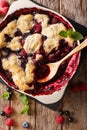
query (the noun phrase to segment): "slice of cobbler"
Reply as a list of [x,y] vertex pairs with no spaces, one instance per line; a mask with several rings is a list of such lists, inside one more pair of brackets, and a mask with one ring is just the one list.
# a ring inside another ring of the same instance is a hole
[[[61,37],[58,33],[62,30],[67,30],[71,28],[72,28],[71,25],[60,16],[57,15],[51,12],[35,8],[30,8],[32,9],[22,9],[15,12],[7,17],[0,25],[0,73],[3,78],[12,86],[15,88],[26,92],[26,93],[30,93],[34,95],[41,94],[49,94],[61,88],[61,85],[63,81],[65,76],[67,81],[68,81],[70,77],[70,73],[69,75],[68,72],[66,76],[65,71],[69,62],[69,60],[65,61],[65,63],[61,65],[59,71],[54,78],[50,81],[46,83],[38,83],[37,80],[38,78],[42,78],[48,74],[48,72],[44,66],[42,71],[40,68],[45,64],[50,62],[54,62],[59,60],[62,58],[73,49],[74,45],[76,45],[76,41],[75,41],[69,37],[65,38]],[[67,73],[69,68],[68,66]],[[73,73],[73,68],[72,71]]]

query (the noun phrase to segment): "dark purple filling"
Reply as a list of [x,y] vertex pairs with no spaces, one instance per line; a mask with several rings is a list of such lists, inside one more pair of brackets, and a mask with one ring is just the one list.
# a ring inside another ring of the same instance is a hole
[[36,70],[36,78],[38,79],[42,79],[49,75],[50,71],[49,67],[45,65],[40,65],[42,66],[38,66]]
[[[78,54],[75,54],[73,59],[71,60],[69,59],[64,62],[60,67],[58,71],[58,72],[53,79],[46,83],[41,83],[41,84],[36,81],[35,82],[34,84],[35,86],[34,90],[30,91],[26,91],[26,93],[29,93],[33,95],[37,95],[50,94],[57,90],[61,89],[61,87],[68,83],[69,80],[73,73],[76,69],[78,64],[79,57]],[[60,40],[59,50],[55,50],[55,49],[50,52],[50,54],[46,54],[43,47],[43,43],[40,49],[39,53],[43,55],[43,60],[41,60],[37,62],[35,62],[36,67],[35,74],[35,79],[39,78],[43,78],[48,75],[50,71],[49,71],[48,67],[44,66],[44,64],[52,62],[55,62],[61,59],[71,51],[77,44],[77,42],[74,43],[73,47],[70,47],[68,43],[63,39]],[[43,14],[41,13],[46,14],[49,16],[50,20],[49,19],[49,24],[54,24],[59,22],[60,23],[62,22],[66,27],[68,29],[72,28],[71,25],[60,16],[57,15],[51,12],[42,10],[40,9],[35,8],[31,8],[29,9],[21,9],[8,16],[0,25],[0,32],[7,24],[7,23],[15,19],[19,19],[17,18],[22,14],[26,14],[30,13],[34,15],[38,13]],[[4,51],[7,52],[7,55],[4,56],[0,55],[0,58],[3,59],[1,58],[7,57],[13,53],[17,54],[19,59],[21,60],[21,65],[24,70],[25,70],[26,63],[28,62],[28,58],[31,57],[34,62],[34,60],[36,56],[36,54],[28,53],[27,55],[24,49],[22,49],[16,52],[6,48],[4,48],[0,50],[0,51]],[[41,23],[37,23],[37,21],[35,21],[35,24],[31,30],[31,31],[24,34],[18,29],[16,33],[15,31],[15,36],[22,36],[23,39],[21,39],[21,43],[23,46],[25,42],[24,40],[27,36],[36,33],[41,33],[42,28]],[[8,71],[3,70],[1,62],[1,60],[0,61],[0,75],[6,80],[8,84],[16,88],[18,87],[16,86],[15,86],[12,80],[12,76],[10,72]],[[6,39],[7,42],[11,41],[12,38],[8,35],[5,35]],[[47,38],[47,37],[43,35],[42,38],[42,44]]]

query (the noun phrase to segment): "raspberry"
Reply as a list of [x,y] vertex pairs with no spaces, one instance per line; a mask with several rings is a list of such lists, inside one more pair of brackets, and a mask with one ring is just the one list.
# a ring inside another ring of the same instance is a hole
[[10,106],[6,106],[4,110],[4,112],[8,115],[12,114],[13,110],[14,109]]
[[73,92],[79,92],[80,90],[78,86],[79,85],[74,85],[76,86],[72,86],[71,89]]
[[13,126],[14,124],[14,123],[13,119],[9,118],[7,118],[6,123],[7,126]]
[[1,8],[6,7],[10,6],[9,5],[9,3],[5,0],[0,0],[0,6]]
[[7,14],[9,7],[5,7],[1,8],[1,10],[3,14]]
[[79,83],[79,87],[80,91],[87,91],[87,86],[85,84],[81,83],[80,85]]
[[4,14],[3,13],[1,9],[0,11],[0,15]]
[[63,124],[64,120],[64,117],[60,115],[58,116],[56,116],[55,120],[57,124]]

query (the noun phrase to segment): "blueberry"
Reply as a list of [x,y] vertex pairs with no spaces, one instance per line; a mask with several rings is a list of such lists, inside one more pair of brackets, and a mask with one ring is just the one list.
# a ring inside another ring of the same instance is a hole
[[29,128],[29,123],[27,122],[23,122],[23,128]]
[[68,116],[70,115],[70,112],[69,111],[65,111],[65,115]]
[[11,88],[9,87],[7,87],[6,90],[7,92],[11,92]]
[[71,117],[68,117],[68,121],[71,122],[73,122],[73,117],[69,116]]
[[60,115],[64,115],[64,111],[63,110],[59,110],[59,113]]
[[6,115],[4,111],[1,111],[0,114],[1,116],[5,116]]

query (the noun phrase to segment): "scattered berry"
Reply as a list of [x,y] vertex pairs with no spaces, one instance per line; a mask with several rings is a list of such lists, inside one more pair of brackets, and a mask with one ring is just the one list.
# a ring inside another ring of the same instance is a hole
[[9,8],[9,3],[5,0],[0,0],[0,15],[4,15],[3,14],[5,15],[7,12]]
[[11,92],[11,88],[9,87],[7,87],[6,90],[7,92]]
[[80,85],[79,83],[79,87],[80,91],[87,91],[87,86],[85,84],[81,83]]
[[55,120],[57,124],[63,124],[64,120],[64,117],[60,115],[58,116],[56,116]]
[[23,128],[29,128],[29,123],[27,122],[23,122]]
[[5,116],[7,114],[3,111],[1,111],[0,114],[1,116]]
[[63,110],[59,110],[59,114],[62,115],[66,114],[65,113]]
[[13,126],[14,124],[14,123],[13,119],[9,118],[7,118],[6,123],[7,126]]
[[79,92],[79,88],[78,85],[74,85],[76,86],[71,86],[71,90],[74,92]]
[[68,121],[71,122],[73,122],[73,117],[69,116],[71,117],[68,117]]
[[0,6],[1,8],[6,7],[10,6],[9,5],[9,3],[5,0],[0,0]]
[[1,10],[4,15],[7,14],[9,7],[5,7],[1,8]]
[[4,112],[8,115],[12,114],[13,110],[14,109],[10,106],[6,106],[4,110]]
[[70,112],[69,111],[65,111],[65,114],[66,116],[70,116]]
[[4,14],[3,13],[1,9],[0,11],[0,15]]

